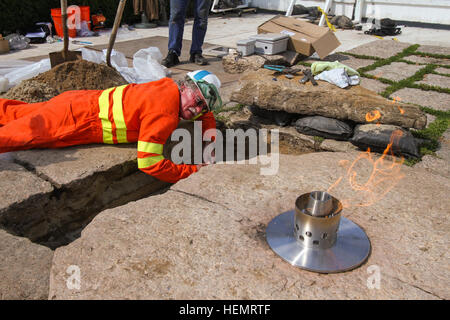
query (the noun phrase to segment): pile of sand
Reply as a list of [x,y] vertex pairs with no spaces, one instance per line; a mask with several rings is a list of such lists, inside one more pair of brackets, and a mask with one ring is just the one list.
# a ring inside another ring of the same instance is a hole
[[102,90],[128,83],[116,70],[105,65],[98,64],[83,60],[67,62],[54,67],[50,70],[35,77],[21,82],[21,83],[8,91],[3,98],[19,100],[30,103],[46,101],[63,92],[71,90]]

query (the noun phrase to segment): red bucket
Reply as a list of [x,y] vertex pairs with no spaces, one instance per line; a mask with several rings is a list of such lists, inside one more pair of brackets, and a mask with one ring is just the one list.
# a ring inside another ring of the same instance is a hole
[[81,16],[81,21],[86,21],[88,26],[89,30],[91,30],[90,6],[80,6]]
[[[56,9],[51,9],[51,15],[54,22],[55,29],[58,36],[62,38],[64,37],[63,30],[61,13],[61,9],[59,8],[54,8]],[[76,37],[77,33],[76,29],[74,26],[73,28],[69,28],[69,37],[74,38]]]
[[[51,9],[51,15],[53,19],[56,32],[60,37],[63,37],[62,19],[61,14],[61,9],[59,8],[54,8],[56,9]],[[89,30],[91,30],[90,14],[90,7],[88,6],[80,6],[80,22],[82,21],[86,21],[88,26]],[[69,28],[69,37],[73,38],[77,36],[76,26],[73,26],[75,27]],[[73,11],[70,11],[70,6],[68,12],[71,12],[71,14],[67,16],[70,17],[74,14]]]

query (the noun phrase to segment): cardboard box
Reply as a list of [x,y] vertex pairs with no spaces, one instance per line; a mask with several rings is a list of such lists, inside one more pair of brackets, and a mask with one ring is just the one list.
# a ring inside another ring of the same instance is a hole
[[0,54],[3,53],[8,53],[10,51],[9,42],[9,41],[2,37],[1,33],[0,36]]
[[327,27],[320,27],[311,23],[293,18],[279,15],[265,22],[258,27],[258,33],[282,33],[290,36],[288,43],[288,50],[292,50],[304,55],[309,56],[316,52],[321,59],[325,57],[335,49],[340,46],[340,43],[332,31]]

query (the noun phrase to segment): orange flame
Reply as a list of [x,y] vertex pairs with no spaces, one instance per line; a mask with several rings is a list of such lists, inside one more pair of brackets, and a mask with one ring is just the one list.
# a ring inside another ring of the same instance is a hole
[[382,117],[380,111],[376,110],[374,110],[367,113],[366,113],[365,117],[367,122],[372,122]]
[[[392,103],[395,104],[403,99],[400,98],[400,97],[397,96],[393,98]],[[402,113],[402,116],[405,112],[404,109],[397,105],[397,107],[401,115]]]
[[[399,160],[393,155],[392,146],[400,139],[403,134],[401,130],[395,130],[391,136],[390,142],[384,151],[381,157],[375,160],[373,158],[369,148],[360,154],[347,169],[345,176],[342,176],[327,189],[328,194],[343,181],[349,183],[349,185],[354,192],[354,196],[341,200],[343,207],[352,207],[350,206],[363,207],[370,206],[384,198],[384,196],[392,190],[404,176],[401,172],[401,167],[404,161],[404,156]],[[360,178],[357,173],[358,170],[363,170],[368,167],[363,165],[366,160],[369,164],[369,170],[371,170],[369,177],[364,183],[357,180],[362,178]],[[392,160],[385,159],[388,155],[392,156]],[[340,165],[345,163],[340,162]]]

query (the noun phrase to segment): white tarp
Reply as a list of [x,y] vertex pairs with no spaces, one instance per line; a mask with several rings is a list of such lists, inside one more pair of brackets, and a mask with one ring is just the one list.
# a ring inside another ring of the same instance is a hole
[[[124,54],[115,50],[112,50],[111,57],[111,64],[124,78],[128,83],[143,83],[158,80],[167,76],[168,72],[167,68],[161,65],[163,57],[160,51],[157,47],[149,47],[149,48],[138,50],[133,57],[133,68],[128,67],[128,63]],[[101,52],[96,51],[85,48],[82,48],[83,59],[97,63],[106,63],[106,49]]]
[[[150,47],[145,49],[141,49],[133,55],[133,68],[128,67],[128,63],[124,54],[112,49],[111,58],[111,64],[124,78],[128,83],[143,83],[158,80],[167,76],[168,72],[167,68],[161,65],[163,57],[160,51],[157,47]],[[19,60],[6,61],[0,62],[0,75],[8,80],[8,89],[14,87],[22,81],[36,76],[51,69],[50,60],[47,58],[35,63],[27,61]],[[83,59],[89,61],[97,63],[106,63],[106,49],[101,52],[84,48],[81,48]]]

